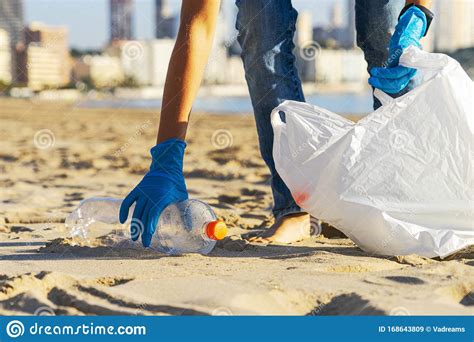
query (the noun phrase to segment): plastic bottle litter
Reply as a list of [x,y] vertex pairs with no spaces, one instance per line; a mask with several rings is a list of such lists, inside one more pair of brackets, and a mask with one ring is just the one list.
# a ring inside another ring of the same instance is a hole
[[165,208],[160,217],[158,223],[157,230],[153,238],[158,244],[160,251],[169,254],[193,253],[208,254],[214,247],[217,241],[223,239],[227,233],[227,228],[224,222],[218,220],[213,211],[206,203],[193,199],[189,199],[181,202],[174,203]]
[[[208,254],[214,247],[217,241],[223,239],[227,233],[227,228],[224,222],[218,220],[211,208],[203,202],[195,199],[189,199],[184,201],[170,204],[162,213],[158,222],[150,247],[161,252],[172,255],[187,253],[193,253]],[[139,246],[139,241],[133,243],[130,238],[144,229],[140,223],[134,222],[130,223],[134,205],[130,209],[129,220],[123,226],[119,222],[119,211],[122,200],[111,198],[90,198],[82,201],[79,205],[66,219],[66,227],[70,230],[71,236],[74,240],[83,243],[90,243],[94,238],[107,237],[106,241],[117,247]]]

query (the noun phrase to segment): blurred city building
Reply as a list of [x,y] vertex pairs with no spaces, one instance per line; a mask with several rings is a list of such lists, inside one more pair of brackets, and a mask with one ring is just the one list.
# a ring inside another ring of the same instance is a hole
[[133,0],[110,0],[110,41],[119,40],[128,40],[133,39],[133,20],[134,4]]
[[368,77],[366,68],[367,66],[362,51],[358,49],[344,50],[330,50],[326,49],[320,51],[318,55],[314,60],[314,74],[311,80],[320,83],[334,84],[341,83],[366,83]]
[[55,27],[35,22],[24,28],[24,45],[17,48],[17,54],[18,66],[21,71],[17,76],[17,83],[25,85],[34,90],[40,90],[46,88],[56,88],[63,87],[69,84],[71,72],[71,61],[69,52],[68,31],[67,27]]
[[355,37],[355,0],[349,0],[344,8],[342,1],[335,1],[331,10],[331,19],[328,27],[313,27],[312,13],[306,11],[299,14],[296,26],[295,49],[296,58],[299,75],[303,82],[315,82],[327,84],[346,83],[366,83],[367,79],[366,64],[361,50],[356,48]]
[[223,84],[232,82],[227,72],[228,54],[226,46],[223,43],[219,44],[215,41],[208,60],[205,70],[203,78],[203,84]]
[[347,0],[345,8],[342,1],[335,1],[332,6],[330,22],[328,26],[317,26],[313,28],[313,38],[321,47],[336,48],[351,49],[356,47],[355,11],[355,0]]
[[0,0],[0,29],[3,29],[7,31],[10,43],[10,54],[11,62],[10,62],[12,79],[16,78],[17,71],[16,54],[14,52],[17,45],[22,42],[23,20],[24,22],[23,13],[23,0]]
[[225,6],[230,4],[222,1],[217,22],[217,28],[213,45],[203,78],[203,83],[207,85],[219,84],[242,85],[246,84],[244,69],[240,55],[241,51],[240,46],[237,40],[237,30],[229,30],[229,23],[234,23],[237,7],[232,5],[233,12],[226,11]]
[[134,79],[140,86],[162,86],[165,82],[168,65],[175,42],[173,39],[156,39],[158,40],[140,41],[122,41],[120,47],[120,56],[121,63],[125,75]]
[[[165,83],[168,65],[174,46],[179,24],[179,15],[172,12],[171,0],[152,0],[155,12],[148,14],[154,26],[151,40],[133,40],[134,0],[110,0],[110,43],[101,51],[78,52],[73,63],[69,56],[68,31],[65,27],[53,27],[36,23],[23,27],[23,2],[18,0],[0,0],[0,81],[14,83],[27,86],[34,90],[63,87],[70,84],[71,68],[74,83],[100,88],[131,87],[162,87]],[[299,11],[294,41],[296,62],[302,81],[336,85],[340,83],[355,83],[362,88],[367,85],[366,63],[362,52],[356,45],[355,14],[355,0],[336,0],[329,3],[328,12],[330,17],[326,24],[315,27],[314,12],[310,10]],[[424,49],[430,51],[454,52],[460,49],[464,56],[473,64],[467,48],[474,46],[474,0],[434,0],[433,10],[436,15],[428,35],[422,41]],[[214,41],[203,79],[204,85],[244,85],[245,76],[240,55],[241,50],[237,40],[237,32],[230,27],[235,22],[236,8],[232,3],[222,2]],[[231,86],[221,88],[234,89],[239,88]]]
[[226,17],[221,4],[217,21],[217,30],[216,30],[212,47],[204,74],[203,81],[204,84],[219,84],[230,83],[226,70],[228,58],[228,47],[229,43],[226,40],[227,31],[226,28]]
[[99,88],[107,88],[119,86],[124,80],[124,75],[121,61],[119,57],[104,55],[88,55],[83,57],[83,62],[89,69],[89,76],[92,83],[94,87]]
[[303,11],[299,13],[297,20],[295,36],[295,47],[296,63],[299,75],[303,82],[312,79],[314,76],[314,63],[313,59],[318,52],[320,48],[319,44],[314,41],[313,34],[312,16],[310,11]]
[[163,39],[170,38],[172,39],[176,37],[179,24],[179,18],[171,15],[171,11],[167,0],[155,0],[155,39]]
[[342,2],[338,1],[335,1],[333,5],[331,11],[331,22],[333,27],[344,27],[346,23],[344,11]]
[[15,45],[22,40],[23,20],[23,0],[0,0],[0,27],[8,32],[10,38],[10,42]]
[[227,60],[226,66],[226,70],[225,72],[228,78],[230,84],[246,84],[245,73],[243,66],[242,59],[238,56],[230,56]]
[[61,26],[56,27],[45,25],[41,23],[32,23],[27,27],[25,28],[24,35],[25,45],[28,46],[32,44],[36,44],[56,52],[59,56],[61,61],[60,68],[61,79],[60,84],[62,85],[66,85],[70,82],[71,66],[71,62],[69,48],[69,31],[67,27]]
[[307,11],[301,11],[298,15],[296,26],[295,38],[296,46],[301,47],[313,41],[313,33],[312,16],[311,12]]
[[0,29],[0,83],[10,84],[12,80],[12,74],[11,61],[12,63],[11,54],[11,49],[9,35],[6,30]]
[[431,30],[433,31],[430,37],[432,40],[433,49],[437,51],[451,52],[460,49],[474,46],[474,0],[434,0],[433,9],[435,13],[435,18],[432,25],[434,26]]
[[58,88],[64,84],[61,82],[62,76],[60,71],[61,67],[61,58],[55,51],[41,46],[32,44],[22,51],[18,52],[18,58],[19,66],[25,71],[18,75],[16,82],[20,85],[24,85],[33,90],[38,91],[51,88]]
[[72,68],[71,77],[73,81],[76,85],[76,87],[80,87],[81,84],[91,87],[94,86],[90,76],[90,65],[85,61],[89,61],[88,58],[91,55],[85,55],[78,57],[74,58],[72,62]]
[[348,12],[347,15],[346,32],[345,43],[342,45],[346,48],[356,48],[357,45],[356,40],[356,33],[355,12],[356,0],[347,0],[347,10]]

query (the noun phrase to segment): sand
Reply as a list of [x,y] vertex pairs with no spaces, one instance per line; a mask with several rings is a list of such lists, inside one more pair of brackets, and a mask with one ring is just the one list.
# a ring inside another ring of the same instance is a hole
[[432,260],[416,256],[398,257],[383,257],[366,254],[346,238],[315,237],[292,245],[253,245],[239,238],[241,234],[256,234],[271,224],[270,210],[272,202],[269,185],[269,174],[259,155],[254,121],[250,115],[236,116],[193,114],[185,160],[185,170],[190,196],[207,201],[228,224],[232,236],[222,243],[208,256],[188,255],[171,257],[137,248],[120,248],[97,239],[88,246],[75,246],[64,226],[64,218],[81,200],[93,196],[123,197],[139,181],[149,165],[148,151],[155,139],[157,112],[153,110],[97,109],[82,109],[66,104],[0,99],[0,133],[2,144],[0,152],[1,185],[0,222],[0,314],[75,315],[411,315],[472,315],[474,306],[474,252],[471,248],[448,260]]

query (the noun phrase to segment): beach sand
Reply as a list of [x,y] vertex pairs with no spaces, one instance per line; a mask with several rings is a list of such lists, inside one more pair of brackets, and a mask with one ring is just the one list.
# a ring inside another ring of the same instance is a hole
[[66,216],[83,199],[94,196],[124,197],[141,178],[149,166],[149,151],[155,140],[158,112],[151,110],[80,109],[67,104],[0,99],[1,134],[0,167],[1,171],[0,236],[0,314],[115,315],[433,315],[472,315],[474,311],[474,252],[471,248],[448,260],[432,260],[416,256],[398,257],[382,257],[366,254],[348,239],[316,237],[291,245],[255,245],[246,243],[239,235],[259,232],[271,223],[270,210],[272,202],[269,184],[269,174],[259,154],[254,121],[250,115],[235,116],[192,114],[185,160],[185,172],[190,196],[208,202],[230,227],[231,237],[220,243],[210,255],[166,256],[150,251],[108,245],[98,238],[88,246],[74,245],[63,223]]

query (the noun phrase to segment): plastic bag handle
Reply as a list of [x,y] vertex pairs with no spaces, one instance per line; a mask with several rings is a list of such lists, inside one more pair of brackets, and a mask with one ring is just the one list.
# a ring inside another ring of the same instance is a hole
[[284,125],[285,124],[282,120],[280,115],[279,112],[282,111],[284,106],[280,104],[280,105],[274,108],[271,113],[271,123],[273,128],[275,129]]
[[399,60],[399,64],[406,67],[417,69],[422,69],[436,71],[445,67],[449,62],[449,57],[445,55],[437,53],[431,53],[424,51],[417,47],[413,46],[410,46],[406,49],[405,49]]
[[[420,48],[413,46],[409,46],[400,57],[399,64],[403,66],[416,69],[423,75],[422,79],[425,82],[433,75],[448,65],[450,60],[448,56],[441,54],[433,53],[429,53],[420,49]],[[392,103],[395,99],[379,89],[374,89],[373,95],[380,101],[382,105],[386,105]]]
[[395,100],[391,96],[381,90],[377,88],[376,88],[373,93],[373,94],[381,103],[384,106],[393,102]]
[[[279,112],[284,110],[285,105],[284,104],[280,104],[280,105],[274,108],[271,113],[271,124],[273,128],[274,136],[274,142],[279,141],[281,141],[280,140],[282,136],[282,132],[285,128],[285,124],[282,120],[280,115]],[[280,156],[280,147],[279,143],[274,143],[273,146],[273,154],[274,158],[278,158],[275,156]]]

